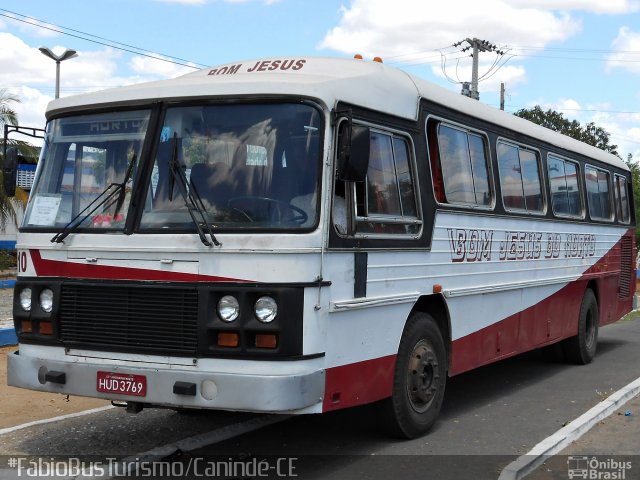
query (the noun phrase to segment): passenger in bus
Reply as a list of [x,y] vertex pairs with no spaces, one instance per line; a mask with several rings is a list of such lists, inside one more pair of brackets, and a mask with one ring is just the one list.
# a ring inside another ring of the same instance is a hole
[[[304,164],[300,164],[294,165],[290,158],[288,163],[293,175],[291,181],[297,194],[289,202],[292,206],[301,210],[306,214],[306,218],[298,225],[301,227],[311,227],[315,222],[316,216],[317,194],[317,180],[315,175],[311,175],[304,168]],[[294,216],[299,218],[300,213],[291,212]]]
[[333,200],[332,209],[332,216],[336,231],[342,235],[347,235],[347,213],[345,197],[345,182],[337,180],[336,183],[335,195]]
[[232,195],[232,186],[230,183],[229,174],[230,170],[227,162],[217,162],[212,164],[206,163],[198,163],[193,165],[191,169],[190,181],[191,187],[202,201],[207,209],[212,208],[217,210],[221,210]]
[[231,168],[235,154],[241,142],[234,135],[229,133],[222,134],[218,134],[213,131],[209,131],[207,137],[205,147],[206,157],[209,163],[224,163]]

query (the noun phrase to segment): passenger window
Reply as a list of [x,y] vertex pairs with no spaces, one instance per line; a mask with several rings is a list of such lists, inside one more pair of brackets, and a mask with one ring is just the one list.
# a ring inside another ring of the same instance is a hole
[[582,206],[581,197],[577,175],[577,164],[551,155],[548,158],[548,171],[550,186],[552,210],[555,215],[582,218]]
[[370,156],[366,179],[364,182],[343,182],[337,179],[332,210],[333,219],[336,230],[339,234],[347,234],[347,198],[353,199],[355,218],[355,234],[382,234],[417,235],[420,231],[421,223],[416,198],[416,192],[410,145],[408,138],[371,129],[370,146]]
[[491,202],[486,142],[482,136],[457,128],[442,124],[438,128],[437,134],[439,165],[435,163],[434,182],[437,188],[440,173],[444,186],[444,195],[440,194],[438,200],[444,203],[489,206]]
[[369,215],[391,215],[402,216],[402,211],[400,204],[400,197],[395,166],[391,136],[372,132],[370,142],[370,158],[366,184],[367,188],[366,193],[368,212]]
[[413,217],[417,217],[417,213],[415,193],[413,183],[411,170],[410,155],[407,142],[401,138],[395,137],[393,140],[395,164],[397,176],[397,180],[400,194],[400,200],[402,207],[402,212],[404,216]]
[[614,190],[616,202],[616,208],[619,221],[626,224],[630,223],[630,209],[626,178],[620,175],[615,175],[615,179]]
[[503,202],[506,210],[524,211],[530,213],[544,213],[544,204],[540,176],[540,157],[535,151],[502,142],[498,142],[497,152]]
[[587,195],[590,215],[592,219],[603,220],[611,220],[612,216],[612,212],[609,183],[610,176],[608,172],[589,166],[585,166],[585,178],[587,190]]

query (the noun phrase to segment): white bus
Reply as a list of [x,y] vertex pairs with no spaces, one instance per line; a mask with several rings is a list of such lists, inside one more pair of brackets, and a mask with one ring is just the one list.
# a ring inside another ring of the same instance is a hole
[[599,326],[614,322],[632,308],[635,273],[634,215],[630,171],[619,158],[374,61],[327,58],[274,58],[228,64],[173,79],[58,99],[48,105],[46,139],[17,244],[19,273],[15,289],[14,318],[20,349],[8,358],[8,383],[18,387],[126,402],[130,410],[151,407],[208,409],[299,414],[326,412],[377,401],[392,433],[413,438],[428,431],[440,409],[448,377],[519,353],[560,342],[568,361],[586,364],[595,356]]

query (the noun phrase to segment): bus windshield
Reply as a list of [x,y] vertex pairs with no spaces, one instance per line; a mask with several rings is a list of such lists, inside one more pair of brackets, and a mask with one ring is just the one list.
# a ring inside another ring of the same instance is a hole
[[298,103],[271,103],[249,104],[231,103],[220,105],[184,106],[168,108],[163,122],[140,226],[142,230],[193,228],[193,221],[189,214],[187,196],[193,203],[213,229],[301,229],[316,225],[320,159],[320,112],[312,106]]
[[[74,222],[74,228],[93,229],[124,229],[133,182],[137,173],[142,146],[149,122],[150,110],[140,110],[68,117],[48,122],[38,176],[35,181],[30,196],[30,202],[23,221],[23,228],[41,228],[58,229]],[[101,201],[109,195],[108,201]]]
[[[139,224],[130,224],[134,231],[162,233],[173,231],[202,231],[205,221],[209,230],[273,230],[310,229],[317,223],[318,192],[321,149],[321,114],[316,107],[302,103],[227,103],[167,107],[157,132],[149,132],[151,109],[64,117],[49,122],[39,172],[34,184],[22,228],[56,231],[61,240],[70,232],[80,230],[86,233],[123,230],[128,216],[141,220]],[[145,138],[152,134],[156,140],[148,158],[142,158]],[[131,214],[130,198],[143,198],[138,202],[141,213]],[[145,189],[143,194],[133,192],[133,187]],[[148,178],[136,178],[143,171]]]

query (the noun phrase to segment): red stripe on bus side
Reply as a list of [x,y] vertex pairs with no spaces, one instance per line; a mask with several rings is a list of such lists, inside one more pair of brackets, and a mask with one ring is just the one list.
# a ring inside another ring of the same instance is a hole
[[255,281],[219,276],[213,276],[179,272],[175,272],[136,268],[120,267],[104,265],[68,262],[41,258],[40,250],[32,249],[30,254],[37,276],[46,277],[61,277],[91,279],[107,279],[186,282],[229,282],[252,283]]
[[[505,319],[453,342],[451,350],[450,371],[451,376],[567,338],[576,333],[580,305],[587,283],[594,279],[597,284],[600,320],[600,326],[614,322],[631,310],[635,288],[635,275],[631,282],[630,295],[624,299],[618,298],[620,257],[620,241],[607,254],[584,273],[580,279],[567,285],[554,294],[535,305]],[[375,402],[391,395],[396,355],[391,355],[379,358],[331,368],[326,371],[325,394],[323,404],[323,412]],[[631,236],[634,246],[632,251],[635,255],[635,232],[631,230],[626,235]]]
[[[619,278],[620,264],[621,240],[613,248],[582,275],[580,279],[570,283],[556,293],[536,304],[503,320],[452,342],[450,365],[450,375],[454,375],[564,339],[576,334],[580,307],[587,283],[593,279],[596,283],[596,291],[599,307],[599,324],[602,326],[616,321],[632,309],[633,297],[635,290],[635,274],[631,280],[630,294],[625,298],[619,298],[618,293],[620,282]],[[635,244],[635,231],[626,234],[631,236]],[[635,253],[635,246],[631,251]]]
[[326,369],[325,386],[325,392],[323,404],[323,411],[330,411],[375,402],[391,395],[396,355],[391,355],[383,357],[332,368]]

